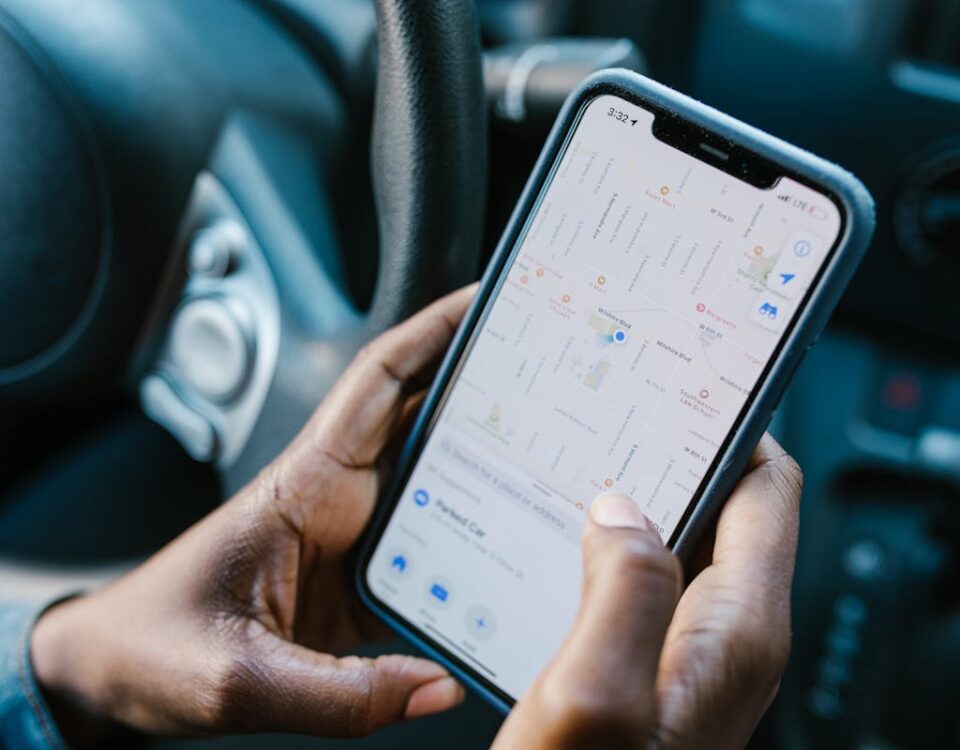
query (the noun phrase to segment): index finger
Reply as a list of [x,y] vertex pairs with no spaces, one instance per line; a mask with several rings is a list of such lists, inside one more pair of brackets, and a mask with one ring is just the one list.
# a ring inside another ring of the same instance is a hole
[[660,704],[660,733],[670,747],[744,747],[775,693],[790,649],[790,593],[797,538],[801,477],[798,466],[768,434],[759,443],[748,468],[718,517],[712,561],[691,583],[679,605],[667,639],[658,680]]
[[325,450],[342,464],[353,467],[369,466],[373,463],[390,437],[408,396],[426,385],[426,379],[449,345],[476,291],[477,285],[473,284],[450,294],[431,304],[406,321],[382,334],[363,348],[327,397],[313,427]]
[[769,434],[765,434],[756,448],[746,473],[735,489],[718,518],[712,564],[732,579],[731,583],[740,587],[748,586],[759,594],[780,598],[789,591],[793,573],[799,523],[799,509],[802,486],[802,474],[796,463]]

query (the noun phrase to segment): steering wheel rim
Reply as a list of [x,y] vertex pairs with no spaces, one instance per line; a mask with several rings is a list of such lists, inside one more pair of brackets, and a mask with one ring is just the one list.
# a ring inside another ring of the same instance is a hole
[[483,226],[487,163],[486,121],[479,26],[474,2],[437,0],[422,3],[405,0],[376,0],[379,58],[372,145],[373,184],[380,232],[381,261],[371,320],[376,328],[390,325],[409,315],[428,301],[475,278]]
[[[405,318],[435,298],[473,280],[478,275],[484,214],[487,172],[487,138],[479,23],[474,3],[467,0],[375,0],[378,62],[370,149],[373,193],[379,238],[379,263],[372,302],[366,314],[351,321],[350,303],[342,299],[339,322],[329,333],[299,338],[295,334],[282,337],[274,382],[266,395],[261,414],[236,462],[220,469],[226,491],[238,489],[293,436],[361,346],[378,333]],[[323,347],[325,361],[316,365],[317,346]]]

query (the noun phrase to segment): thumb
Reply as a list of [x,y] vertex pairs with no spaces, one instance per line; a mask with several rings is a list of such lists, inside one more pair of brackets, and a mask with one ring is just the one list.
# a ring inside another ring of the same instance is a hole
[[430,660],[404,655],[389,655],[372,658],[349,656],[340,658],[316,652],[298,645],[284,642],[272,651],[266,671],[261,665],[253,674],[252,689],[248,691],[249,701],[239,701],[258,717],[259,729],[292,732],[332,737],[355,737],[368,734],[386,725],[446,710],[459,704],[466,697],[463,687],[440,666]]
[[587,659],[614,674],[628,668],[636,687],[645,691],[655,683],[663,642],[681,591],[682,577],[678,559],[667,550],[657,530],[628,496],[615,493],[604,493],[596,498],[590,509],[589,518],[583,534],[584,579],[580,613],[571,637],[571,650],[578,658]]
[[657,531],[629,497],[608,492],[594,500],[583,536],[584,577],[581,605],[577,620],[555,659],[528,698],[546,712],[553,742],[557,745],[580,741],[600,742],[600,746],[640,746],[656,723],[656,678],[661,650],[681,589],[679,561],[665,547]]

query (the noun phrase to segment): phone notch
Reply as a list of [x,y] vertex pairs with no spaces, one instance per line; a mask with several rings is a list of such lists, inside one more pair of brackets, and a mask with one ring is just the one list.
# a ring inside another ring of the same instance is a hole
[[770,190],[779,180],[783,172],[774,162],[692,122],[677,115],[664,112],[656,112],[652,129],[653,134],[658,140],[757,188]]

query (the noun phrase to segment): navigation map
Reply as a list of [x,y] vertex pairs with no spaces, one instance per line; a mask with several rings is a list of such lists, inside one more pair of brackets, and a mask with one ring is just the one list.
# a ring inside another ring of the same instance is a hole
[[[769,197],[702,163],[677,162],[675,149],[647,141],[642,161],[624,157],[617,139],[592,139],[584,126],[568,150],[525,238],[445,411],[445,419],[460,432],[526,470],[561,503],[581,511],[598,492],[615,489],[633,497],[665,536],[671,533],[778,342],[780,332],[828,248],[821,237],[794,230],[768,209]],[[588,110],[586,118],[609,119],[601,103]]]
[[589,103],[537,205],[479,326],[367,570],[371,592],[421,633],[508,695],[519,697],[554,654],[576,615],[582,578],[579,542],[590,502],[605,490],[628,494],[667,539],[673,534],[840,230],[839,211],[825,196],[784,176],[770,191],[757,188],[655,139],[652,114],[617,97],[602,96]]

